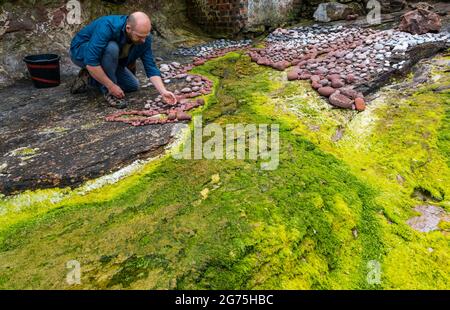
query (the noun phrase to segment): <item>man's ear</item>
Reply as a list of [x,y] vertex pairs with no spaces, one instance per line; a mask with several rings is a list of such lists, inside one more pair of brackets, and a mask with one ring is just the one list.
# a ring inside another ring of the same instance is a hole
[[131,27],[128,23],[126,26],[126,30],[128,33],[131,32]]

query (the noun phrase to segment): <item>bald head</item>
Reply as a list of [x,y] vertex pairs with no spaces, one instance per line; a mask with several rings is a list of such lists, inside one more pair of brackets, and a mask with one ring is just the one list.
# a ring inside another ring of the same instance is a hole
[[147,14],[143,12],[135,12],[130,14],[128,18],[126,27],[128,36],[131,41],[135,44],[141,44],[145,42],[146,37],[150,35],[151,27],[151,21]]

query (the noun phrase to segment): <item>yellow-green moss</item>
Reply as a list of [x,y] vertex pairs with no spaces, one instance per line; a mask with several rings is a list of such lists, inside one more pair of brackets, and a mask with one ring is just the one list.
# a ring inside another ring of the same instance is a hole
[[[176,160],[169,155],[151,164],[140,173],[81,197],[67,190],[67,199],[52,205],[45,199],[19,212],[7,214],[8,220],[1,223],[0,264],[7,267],[0,279],[0,288],[96,288],[224,289],[311,289],[449,288],[448,236],[440,231],[425,234],[414,231],[405,222],[413,215],[412,207],[419,202],[411,195],[415,188],[423,188],[442,200],[438,203],[448,209],[449,168],[446,163],[448,159],[438,144],[444,109],[440,94],[424,91],[410,98],[402,99],[389,94],[374,101],[365,113],[332,109],[305,84],[287,82],[285,74],[251,63],[250,58],[239,53],[231,53],[195,69],[193,73],[209,76],[215,83],[214,94],[208,97],[206,109],[202,112],[204,123],[214,122],[222,126],[232,123],[280,124],[280,166],[274,171],[262,171],[257,160]],[[71,287],[65,282],[66,261],[78,259],[82,267],[82,284]],[[381,283],[368,282],[369,266],[374,261],[381,265]],[[331,140],[337,128],[345,128],[342,140]]]

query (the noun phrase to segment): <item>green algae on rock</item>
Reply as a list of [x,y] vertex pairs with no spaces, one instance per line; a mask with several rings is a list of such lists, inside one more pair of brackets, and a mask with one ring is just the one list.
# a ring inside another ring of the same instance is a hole
[[[222,126],[233,123],[276,123],[280,125],[280,166],[274,171],[261,171],[259,163],[249,160],[181,160],[165,157],[140,173],[82,197],[78,197],[13,223],[1,231],[0,265],[6,267],[0,282],[2,288],[56,288],[251,289],[319,289],[448,288],[450,270],[448,264],[448,235],[438,230],[425,234],[412,230],[405,221],[414,215],[412,209],[418,202],[410,194],[419,186],[442,198],[439,205],[448,211],[450,173],[440,134],[446,104],[442,102],[443,94],[425,91],[403,99],[389,91],[372,102],[364,114],[332,109],[309,86],[300,82],[288,84],[284,73],[259,66],[240,53],[230,53],[194,69],[192,73],[204,75],[214,81],[214,92],[207,100],[206,110],[201,113],[206,123],[213,122]],[[81,284],[73,287],[65,283],[66,261],[79,260],[83,271]],[[331,140],[339,125],[347,129],[339,141]],[[373,266],[380,266],[379,281],[369,281]],[[404,180],[401,185],[398,175]]]

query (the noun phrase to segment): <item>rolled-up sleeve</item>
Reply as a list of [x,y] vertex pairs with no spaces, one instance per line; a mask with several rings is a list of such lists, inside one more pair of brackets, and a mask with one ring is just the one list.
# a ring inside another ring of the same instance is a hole
[[104,51],[108,44],[113,38],[113,32],[110,26],[106,24],[98,24],[91,38],[86,51],[85,60],[85,65],[95,66],[99,66],[101,63],[101,59],[103,55]]
[[154,59],[151,46],[151,39],[150,37],[146,39],[146,47],[141,57],[142,62],[148,78],[152,77],[153,76],[161,76],[161,73],[156,64],[154,60]]

